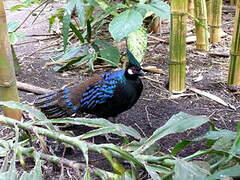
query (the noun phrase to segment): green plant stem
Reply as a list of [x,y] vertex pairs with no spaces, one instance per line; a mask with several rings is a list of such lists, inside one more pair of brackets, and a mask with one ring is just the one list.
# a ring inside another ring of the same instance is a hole
[[25,123],[17,121],[13,119],[0,115],[0,123],[3,123],[12,126],[16,125],[19,128],[32,133],[38,133],[39,135],[43,135],[47,137],[73,146],[79,148],[81,151],[82,149],[83,144],[87,146],[88,150],[95,152],[99,152],[103,149],[104,150],[110,150],[114,156],[114,157],[123,158],[125,157],[127,159],[138,165],[142,166],[143,165],[130,154],[124,151],[120,148],[119,147],[112,144],[100,144],[98,145],[94,144],[84,141],[79,140],[78,137],[74,137],[68,136],[58,132],[35,126],[30,125],[29,123]]
[[[97,168],[93,166],[87,166],[86,164],[82,163],[80,163],[66,159],[67,158],[58,157],[54,155],[50,155],[38,152],[38,153],[40,156],[40,158],[49,162],[59,165],[64,165],[74,169],[78,169],[82,171],[85,171],[87,167],[91,171],[89,172],[98,174],[97,173],[101,172],[108,175],[109,178],[113,178],[119,177],[120,179],[120,176],[114,173],[108,172],[110,171],[103,170],[99,168]],[[34,158],[34,149],[32,148],[28,148],[18,147],[18,148],[22,154],[29,157]]]
[[[11,100],[15,101],[19,101],[18,91],[17,90],[15,74],[14,70],[13,59],[9,42],[7,28],[6,17],[3,2],[3,0],[1,0],[0,3],[0,99],[3,101],[9,101]],[[5,116],[13,118],[19,120],[21,119],[22,114],[20,110],[12,109],[5,107],[3,107],[3,111],[5,115]]]
[[194,7],[195,18],[198,19],[199,22],[196,22],[195,20],[196,34],[196,39],[197,37],[196,45],[196,49],[202,51],[208,51],[209,49],[209,44],[208,31],[207,18],[207,14],[206,1],[204,0],[195,0],[194,3],[195,9]]
[[187,7],[188,1],[186,0],[172,0],[171,3],[171,19],[170,50],[169,71],[169,90],[175,93],[181,93],[185,91],[186,89],[185,85],[186,73],[185,66],[186,68],[186,50],[185,52],[186,44],[186,23],[187,13],[188,5]]
[[228,76],[228,85],[233,85],[240,86],[240,0],[238,0],[236,8],[235,21],[233,36],[231,50],[231,55],[229,71]]

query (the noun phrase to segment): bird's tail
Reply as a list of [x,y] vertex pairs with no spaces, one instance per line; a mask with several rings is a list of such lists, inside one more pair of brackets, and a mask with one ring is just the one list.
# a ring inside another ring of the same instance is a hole
[[57,91],[45,94],[37,97],[34,102],[34,106],[41,110],[49,119],[54,118],[59,118],[68,116],[68,114],[66,110],[62,107],[59,104],[59,98],[62,90],[58,91]]

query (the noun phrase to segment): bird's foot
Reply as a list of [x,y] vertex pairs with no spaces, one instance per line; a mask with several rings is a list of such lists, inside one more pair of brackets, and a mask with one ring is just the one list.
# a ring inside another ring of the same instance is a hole
[[119,138],[118,137],[114,137],[108,134],[103,135],[105,136],[105,137],[108,142],[113,141],[119,140]]

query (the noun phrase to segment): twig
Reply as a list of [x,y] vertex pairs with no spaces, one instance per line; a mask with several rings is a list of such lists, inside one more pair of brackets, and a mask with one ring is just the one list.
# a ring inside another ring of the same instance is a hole
[[17,81],[17,86],[19,90],[21,90],[31,92],[37,94],[44,94],[52,92],[52,90],[47,89],[35,86],[30,84],[24,83]]
[[24,24],[31,15],[31,14],[42,6],[46,3],[50,2],[51,1],[53,0],[46,0],[43,2],[38,6],[31,11],[28,15],[22,22],[14,31],[15,32]]
[[149,123],[150,127],[152,127],[152,124],[149,117],[148,108],[147,110],[148,104],[145,108],[147,119]]
[[33,26],[34,23],[41,14],[46,7],[47,7],[48,3],[48,1],[45,5],[40,11],[33,21],[32,24]]
[[140,130],[145,137],[147,137],[147,135],[145,133],[137,123],[134,123],[136,127]]
[[57,45],[59,45],[58,41],[57,43],[51,44],[49,45],[38,49],[32,53],[26,56],[28,56],[29,57],[40,51],[51,47]]

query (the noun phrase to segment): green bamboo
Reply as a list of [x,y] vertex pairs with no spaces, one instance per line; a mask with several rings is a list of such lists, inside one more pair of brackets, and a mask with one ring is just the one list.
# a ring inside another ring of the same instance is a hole
[[207,12],[207,21],[209,26],[212,21],[212,9],[211,11],[212,7],[212,0],[206,0]]
[[240,0],[238,0],[237,3],[236,9],[235,22],[233,34],[231,49],[231,55],[229,71],[228,76],[228,85],[235,85],[240,86]]
[[172,0],[171,3],[171,15],[170,46],[170,50],[169,71],[169,90],[175,93],[180,93],[185,91],[186,89],[185,85],[186,73],[185,67],[186,67],[186,35],[186,24],[188,5],[188,0]]
[[[10,44],[9,44],[7,28],[6,17],[3,2],[3,0],[0,0],[0,100],[3,101],[9,101],[11,100],[15,101],[19,101],[18,91],[17,90],[16,81],[13,62],[13,58],[11,52]],[[12,109],[5,107],[3,107],[3,111],[5,116],[13,118],[19,120],[21,119],[21,112],[20,110]]]
[[210,23],[209,21],[210,29],[210,42],[216,43],[221,41],[221,37],[222,29],[221,27],[222,23],[222,0],[211,0],[212,6],[211,4],[212,17]]
[[207,19],[207,14],[206,1],[204,0],[195,0],[194,3],[194,11],[195,17],[198,21],[199,22],[195,21],[196,33],[196,39],[197,37],[196,44],[196,49],[202,51],[208,51],[209,49],[209,40],[208,36],[209,36],[208,30]]
[[194,0],[188,0],[188,13],[192,15],[193,17],[194,15],[194,7],[195,9],[194,4]]

